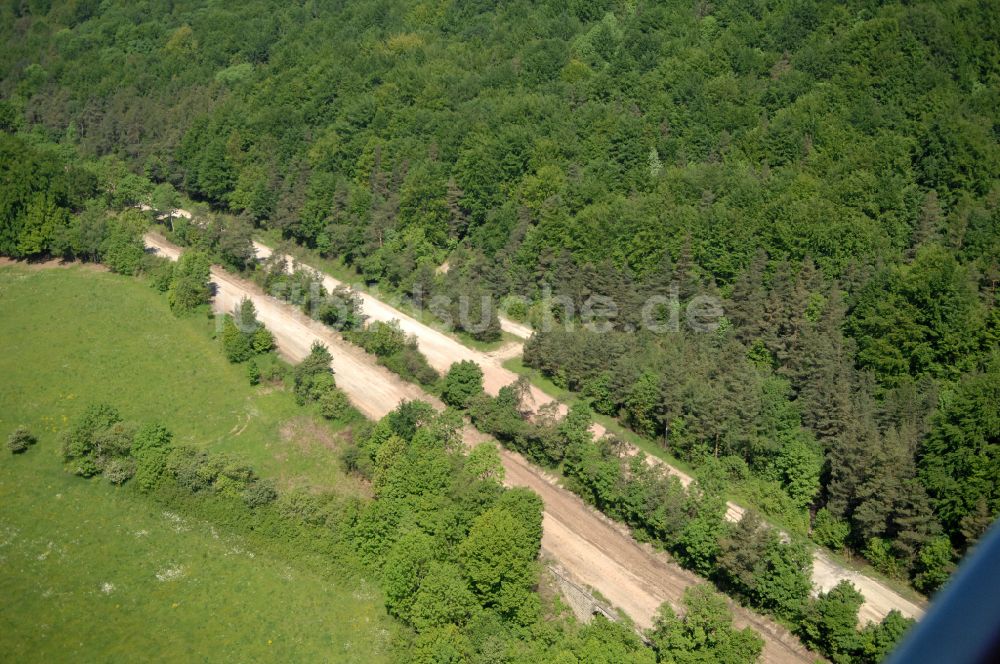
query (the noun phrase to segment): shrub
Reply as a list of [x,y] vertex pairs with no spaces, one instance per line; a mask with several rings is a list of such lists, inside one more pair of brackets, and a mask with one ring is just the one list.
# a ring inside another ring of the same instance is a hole
[[732,481],[746,481],[750,476],[750,470],[746,461],[741,457],[733,455],[727,455],[719,458],[719,463],[727,478]]
[[260,324],[253,334],[251,340],[252,349],[255,354],[265,353],[271,351],[275,346],[275,341],[272,333],[267,328]]
[[168,301],[172,310],[177,314],[186,313],[208,302],[210,298],[209,282],[211,263],[209,258],[206,254],[196,251],[186,251],[179,259],[173,270],[172,280],[168,292]]
[[483,392],[483,371],[474,361],[465,360],[453,364],[445,377],[442,392],[442,399],[447,404],[459,408],[466,408],[472,398]]
[[105,465],[103,472],[104,477],[111,483],[115,485],[122,485],[134,476],[136,472],[136,464],[135,460],[129,457],[118,457],[110,459]]
[[336,519],[338,508],[336,497],[330,494],[315,494],[302,489],[298,489],[279,495],[277,502],[277,508],[282,517],[292,519],[309,525],[320,526],[332,524]]
[[433,421],[436,416],[434,408],[426,402],[418,400],[401,402],[395,410],[386,415],[384,419],[392,432],[403,438],[408,440],[413,438],[419,428]]
[[114,272],[126,275],[135,275],[140,271],[145,253],[142,235],[146,226],[146,219],[136,210],[125,210],[119,214],[108,223],[108,234],[102,245],[102,261]]
[[351,405],[345,393],[337,388],[333,387],[320,396],[318,400],[320,411],[324,418],[332,420],[339,420],[344,418],[351,410]]
[[95,432],[92,439],[93,447],[93,455],[97,464],[101,466],[112,458],[129,456],[138,427],[135,423],[127,422],[116,422]]
[[913,585],[924,593],[931,593],[938,589],[949,577],[954,567],[952,560],[953,552],[949,539],[945,536],[938,536],[927,542],[920,551],[917,557],[916,574]]
[[396,319],[387,323],[380,321],[375,321],[359,332],[361,346],[368,352],[381,357],[387,357],[402,351],[407,344],[407,338]]
[[335,386],[333,371],[331,367],[332,357],[326,347],[318,342],[314,342],[309,355],[294,368],[294,391],[296,400],[299,405],[318,400],[327,390]]
[[254,355],[270,351],[274,345],[273,335],[256,319],[256,312],[252,301],[244,297],[238,306],[234,310],[231,317],[225,316],[223,331],[223,343],[228,359],[232,362],[241,362],[249,359]]
[[366,317],[361,313],[362,305],[360,296],[349,288],[340,285],[332,291],[317,307],[314,313],[316,318],[325,324],[341,331],[353,331],[361,329]]
[[826,508],[822,508],[815,514],[812,531],[812,538],[819,544],[835,551],[843,549],[850,532],[850,525],[845,521],[837,518]]
[[817,649],[835,662],[850,662],[852,654],[860,645],[860,635],[856,628],[859,610],[864,599],[849,581],[843,580],[828,592],[821,594],[811,605],[800,625],[800,634],[807,645]]
[[428,387],[436,385],[441,376],[430,366],[425,356],[416,348],[408,345],[398,352],[386,357],[380,357],[378,363],[384,366],[406,380]]
[[106,404],[95,404],[88,407],[74,425],[61,434],[61,449],[64,460],[70,463],[72,472],[83,477],[90,477],[98,473],[100,469],[94,458],[95,444],[95,436],[102,431],[121,421],[121,417],[116,409]]
[[36,437],[24,426],[20,426],[9,435],[7,443],[8,447],[12,454],[19,454],[27,451],[30,446],[34,445],[37,441]]
[[253,349],[251,339],[238,328],[232,316],[226,315],[223,320],[223,325],[221,337],[224,351],[227,358],[230,362],[235,363],[242,362],[250,358],[253,354]]
[[247,367],[247,372],[249,384],[253,386],[258,385],[261,379],[261,372],[256,362],[251,360]]
[[475,597],[469,589],[462,575],[462,570],[452,563],[431,561],[427,566],[416,590],[411,597],[411,604],[409,614],[409,622],[420,631],[452,624],[465,625],[479,607]]
[[174,447],[166,457],[166,469],[173,477],[179,486],[193,492],[197,492],[211,488],[221,470],[218,463],[213,463],[205,452],[196,449],[188,446]]
[[904,618],[898,610],[892,609],[879,624],[870,623],[863,628],[860,637],[860,649],[855,653],[854,660],[860,664],[877,664],[886,660],[888,655],[910,627],[916,623],[913,619]]
[[588,379],[582,386],[582,392],[591,402],[591,406],[595,412],[605,415],[616,415],[618,408],[618,403],[614,396],[612,384],[612,377],[610,372],[603,372]]
[[864,557],[871,563],[873,567],[888,576],[896,578],[901,577],[904,567],[903,563],[893,555],[891,544],[887,540],[873,536],[868,542],[863,552]]
[[267,480],[258,480],[247,485],[243,491],[242,496],[245,504],[252,509],[269,504],[277,499],[278,493],[272,482]]
[[806,546],[800,542],[784,541],[777,531],[764,524],[754,512],[748,511],[736,525],[729,527],[729,534],[720,541],[720,554],[718,560],[718,575],[728,585],[750,600],[756,606],[788,619],[797,619],[808,601],[812,586],[811,582],[812,558]]
[[173,279],[174,265],[172,261],[166,258],[152,254],[145,254],[142,260],[142,272],[148,276],[151,287],[161,293],[166,293],[169,289]]
[[167,458],[172,448],[172,435],[163,425],[147,424],[139,428],[134,437],[132,447],[132,453],[136,461],[135,482],[141,491],[147,492],[153,489],[159,482],[167,466]]
[[779,518],[791,533],[805,535],[808,531],[808,512],[797,504],[787,492],[780,482],[759,477],[750,476],[741,483],[741,488],[749,503],[753,505],[764,514]]
[[263,373],[263,377],[267,382],[274,383],[279,383],[283,381],[287,372],[285,366],[275,363],[269,366]]
[[451,317],[456,329],[464,331],[478,341],[487,342],[497,341],[502,338],[502,331],[494,298],[478,287],[471,292],[462,293],[455,300],[452,307]]
[[373,466],[371,456],[355,445],[350,445],[344,449],[341,455],[341,462],[345,471],[349,473],[355,473],[369,480],[372,478]]
[[700,584],[685,589],[683,600],[686,610],[680,618],[668,602],[661,605],[652,628],[646,634],[660,662],[727,662],[731,664],[757,662],[764,644],[759,634],[749,627],[738,630],[731,626],[732,613],[724,597],[716,593],[706,584]]

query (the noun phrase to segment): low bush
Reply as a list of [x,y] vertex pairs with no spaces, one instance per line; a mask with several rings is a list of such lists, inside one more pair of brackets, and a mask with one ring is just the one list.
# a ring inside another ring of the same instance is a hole
[[483,371],[474,361],[465,360],[453,364],[444,378],[441,396],[444,403],[457,408],[466,408],[472,399],[483,392]]
[[243,362],[257,355],[269,352],[276,346],[272,333],[257,319],[255,306],[249,298],[244,297],[234,309],[231,315],[224,316],[221,337],[224,351],[229,361],[235,363]]
[[26,452],[29,448],[37,442],[37,438],[24,426],[20,426],[8,436],[7,445],[12,454],[18,454]]
[[328,390],[318,398],[320,413],[324,418],[332,420],[346,420],[353,411],[353,408],[346,394],[342,390],[334,388]]
[[850,523],[836,517],[827,508],[821,508],[814,517],[812,529],[812,538],[819,544],[835,551],[839,551],[843,549],[850,534]]
[[314,342],[309,355],[293,369],[295,399],[299,405],[317,401],[330,389],[335,387],[333,371],[331,367],[332,357],[328,350],[318,342]]
[[435,389],[441,377],[429,364],[425,356],[414,346],[406,345],[402,349],[391,355],[384,357],[379,357],[378,363],[408,381],[416,383],[428,388]]
[[174,262],[164,257],[153,254],[145,254],[142,259],[142,271],[148,279],[151,287],[158,292],[165,293],[170,289],[174,274]]
[[247,375],[249,384],[255,386],[259,384],[261,380],[261,372],[256,362],[252,360],[247,364]]
[[247,485],[243,490],[242,497],[246,505],[252,509],[258,508],[271,503],[277,499],[278,493],[272,481],[264,480],[258,480]]

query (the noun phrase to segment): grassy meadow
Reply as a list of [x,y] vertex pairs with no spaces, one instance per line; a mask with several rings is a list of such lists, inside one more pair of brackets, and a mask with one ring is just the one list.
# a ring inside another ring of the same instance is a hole
[[79,267],[45,270],[0,266],[0,337],[6,349],[0,361],[0,439],[20,424],[28,425],[40,442],[23,455],[0,452],[0,649],[6,661],[279,661],[379,662],[387,660],[390,626],[377,588],[342,565],[314,557],[289,558],[263,541],[227,532],[100,479],[87,480],[64,473],[58,454],[57,432],[89,404],[101,400],[115,405],[127,419],[162,422],[183,442],[238,455],[283,485],[318,485],[346,492],[359,490],[339,471],[334,450],[344,433],[295,405],[290,392],[271,386],[250,387],[243,367],[228,365],[204,318],[175,319],[161,296],[140,281]]
[[250,386],[244,365],[232,365],[224,358],[219,341],[211,339],[214,323],[201,316],[177,320],[170,312],[165,298],[138,280],[77,266],[60,269],[26,269],[17,265],[0,268],[0,334],[5,350],[0,360],[0,434],[5,438],[17,425],[26,425],[39,437],[53,437],[89,404],[103,401],[117,407],[125,419],[162,423],[174,433],[175,441],[239,456],[249,462],[262,475],[277,479],[282,486],[304,485],[355,492],[363,488],[341,472],[336,454],[341,438],[349,433],[296,405],[290,392],[279,386]]

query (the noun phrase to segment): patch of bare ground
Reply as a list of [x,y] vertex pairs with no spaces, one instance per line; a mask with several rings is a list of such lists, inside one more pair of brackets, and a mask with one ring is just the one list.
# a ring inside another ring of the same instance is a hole
[[276,392],[285,391],[285,384],[280,380],[273,380],[262,382],[257,391],[259,396],[265,396]]
[[558,582],[547,564],[551,562],[543,553],[537,589],[541,604],[543,619],[549,622],[554,622],[565,619],[571,615],[572,611],[565,601],[560,590]]

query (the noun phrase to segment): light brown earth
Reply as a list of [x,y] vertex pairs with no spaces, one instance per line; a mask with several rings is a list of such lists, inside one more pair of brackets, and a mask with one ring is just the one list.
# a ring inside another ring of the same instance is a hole
[[[528,487],[538,493],[544,502],[542,552],[559,562],[578,582],[593,587],[643,628],[651,626],[657,608],[666,601],[679,608],[684,588],[703,581],[670,561],[667,556],[635,541],[623,527],[608,520],[520,456],[500,447],[507,485]],[[211,278],[218,291],[213,306],[219,312],[229,312],[243,296],[252,298],[261,321],[273,332],[281,353],[291,361],[302,360],[315,340],[324,343],[332,353],[337,382],[355,405],[373,419],[383,416],[403,400],[420,398],[442,408],[441,402],[378,366],[360,350],[347,344],[291,307],[261,293],[256,286],[213,267]],[[811,662],[816,659],[782,626],[734,604],[734,623],[740,627],[750,625],[766,639],[762,661],[778,663]],[[181,250],[151,233],[146,238],[148,248],[175,260]],[[468,426],[463,434],[467,444],[474,445],[490,438]]]
[[533,329],[529,326],[512,320],[502,316],[500,316],[500,322],[502,330],[510,333],[522,339],[528,339],[533,333]]
[[[519,376],[502,366],[503,361],[521,354],[522,344],[510,343],[495,351],[485,352],[469,348],[454,338],[400,311],[364,292],[359,292],[363,305],[363,313],[373,320],[385,321],[398,320],[402,329],[417,338],[420,349],[434,368],[445,373],[454,361],[471,360],[479,364],[484,374],[484,389],[495,396],[500,388],[515,381]],[[901,596],[880,582],[835,562],[820,550],[815,550],[813,560],[813,580],[816,591],[828,591],[843,579],[852,582],[866,599],[859,613],[859,622],[879,621],[894,608],[907,617],[920,618],[925,611],[921,606]],[[662,465],[686,486],[693,480],[690,476],[655,457],[649,456],[649,463]],[[530,400],[535,408],[556,400],[536,387],[531,385]],[[532,332],[530,328],[507,320],[504,329],[526,339]],[[741,518],[745,509],[729,501],[727,505],[727,519],[735,523]],[[345,284],[310,267],[322,276],[325,287],[330,290]],[[259,258],[266,258],[272,254],[272,249],[256,241],[254,245]],[[601,425],[595,423],[592,430],[597,437],[607,433]],[[290,267],[294,263],[294,259],[286,254],[285,259]],[[566,407],[560,403],[559,413],[565,415]],[[629,453],[638,453],[638,449],[630,446]]]

